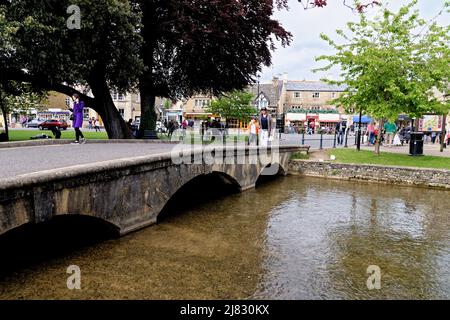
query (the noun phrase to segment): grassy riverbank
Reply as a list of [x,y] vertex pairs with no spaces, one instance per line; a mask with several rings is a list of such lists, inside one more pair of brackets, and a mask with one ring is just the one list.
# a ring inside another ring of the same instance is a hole
[[372,151],[359,151],[348,149],[334,149],[327,151],[329,156],[333,155],[336,156],[336,162],[344,163],[365,164],[400,166],[441,169],[450,169],[450,158],[446,157],[427,156],[413,157],[405,154],[389,153],[383,152],[379,157]]
[[[44,134],[50,137],[54,137],[51,131],[45,130],[10,130],[9,133],[10,141],[23,141],[30,140],[30,138],[39,135]],[[105,131],[99,132],[88,132],[84,131],[83,134],[86,139],[97,139],[99,140],[108,139],[107,133]],[[62,131],[61,139],[68,139],[75,140],[75,131]]]

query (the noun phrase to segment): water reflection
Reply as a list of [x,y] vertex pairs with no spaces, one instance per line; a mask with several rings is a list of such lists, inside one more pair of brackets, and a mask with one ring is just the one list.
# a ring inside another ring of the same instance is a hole
[[[109,241],[74,252],[62,258],[51,260],[17,272],[0,280],[0,298],[129,299],[243,299],[249,298],[276,299],[343,299],[388,298],[439,299],[450,298],[449,274],[450,270],[450,201],[449,192],[412,188],[406,188],[294,177],[288,177],[263,185],[255,190],[204,202],[177,215],[169,215],[162,223],[123,238]],[[82,272],[82,291],[69,291],[66,287],[66,267],[72,264],[80,265]],[[369,291],[366,286],[368,265],[379,265],[382,271],[382,290]],[[181,200],[178,205],[183,208],[185,204]]]
[[[284,212],[273,212],[269,224],[268,256],[266,260],[266,275],[255,297],[261,298],[274,296],[286,299],[405,299],[445,299],[450,297],[450,290],[448,272],[450,271],[449,236],[450,225],[449,216],[450,201],[447,192],[418,189],[347,183],[308,179],[310,185],[307,194],[295,193],[288,201],[291,205],[284,208]],[[378,265],[382,272],[382,290],[369,291],[366,282],[369,275],[365,273],[369,265]],[[291,187],[295,190],[303,188],[295,181]]]

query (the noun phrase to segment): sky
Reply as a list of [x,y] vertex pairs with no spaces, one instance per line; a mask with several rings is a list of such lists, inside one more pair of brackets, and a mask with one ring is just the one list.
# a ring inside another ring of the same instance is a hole
[[[302,5],[296,0],[289,0],[289,11],[284,10],[275,12],[274,18],[282,23],[285,28],[293,34],[293,40],[289,47],[284,48],[277,42],[277,50],[273,53],[272,66],[263,68],[261,76],[261,82],[268,82],[275,76],[280,76],[286,72],[289,80],[319,80],[325,77],[337,79],[340,71],[336,69],[326,73],[314,73],[310,70],[322,66],[327,62],[316,62],[314,57],[326,54],[333,54],[333,51],[326,42],[320,39],[320,34],[324,33],[334,39],[340,39],[335,33],[336,29],[345,29],[348,21],[358,21],[358,14],[342,4],[344,0],[329,0],[328,5],[324,8],[319,8],[304,10]],[[419,0],[417,7],[422,17],[426,19],[432,19],[442,8],[445,0]],[[409,0],[381,0],[381,2],[388,3],[389,8],[396,10],[402,5],[409,3]],[[446,25],[450,19],[448,13],[438,19],[439,24]],[[371,15],[376,14],[377,8],[370,8],[367,10],[372,11]],[[352,1],[347,0],[348,4]]]

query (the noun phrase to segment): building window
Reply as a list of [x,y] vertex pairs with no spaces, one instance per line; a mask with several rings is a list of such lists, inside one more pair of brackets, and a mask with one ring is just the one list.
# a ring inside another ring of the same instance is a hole
[[70,99],[69,97],[65,99],[66,106],[70,107],[71,103],[71,97]]
[[294,92],[294,98],[301,98],[301,92]]
[[268,108],[269,104],[266,98],[262,96],[261,96],[257,102],[257,108],[261,110],[263,108]]
[[336,97],[336,93],[332,92],[334,93],[331,93],[332,100],[333,99],[337,98]]
[[196,99],[195,102],[195,107],[198,108],[203,108],[208,105],[209,101],[208,99]]
[[314,92],[313,94],[313,98],[317,99],[320,98],[320,93],[318,92]]
[[121,118],[125,118],[124,115],[125,117],[124,112],[125,110],[120,108],[119,110],[119,114],[123,117]]
[[89,119],[90,117],[90,109],[88,108],[84,108],[83,111],[83,115],[84,119]]
[[117,93],[119,92],[116,92],[112,93],[112,99],[115,101],[124,101],[125,99],[125,95],[121,94]]

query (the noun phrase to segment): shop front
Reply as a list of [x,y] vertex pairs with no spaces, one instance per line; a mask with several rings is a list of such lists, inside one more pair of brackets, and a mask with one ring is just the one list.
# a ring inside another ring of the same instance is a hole
[[167,109],[169,110],[163,110],[163,123],[164,121],[168,122],[172,120],[177,122],[180,123],[182,122],[183,114],[181,110],[173,110]]
[[341,120],[341,118],[340,114],[336,113],[332,114],[319,114],[319,124],[320,128],[323,133],[331,134],[334,133],[335,129],[337,125]]
[[305,122],[307,123],[306,121],[307,117],[306,113],[302,113],[288,112],[286,115],[285,120],[286,128],[285,132],[290,133],[300,133],[304,132],[305,128]]

